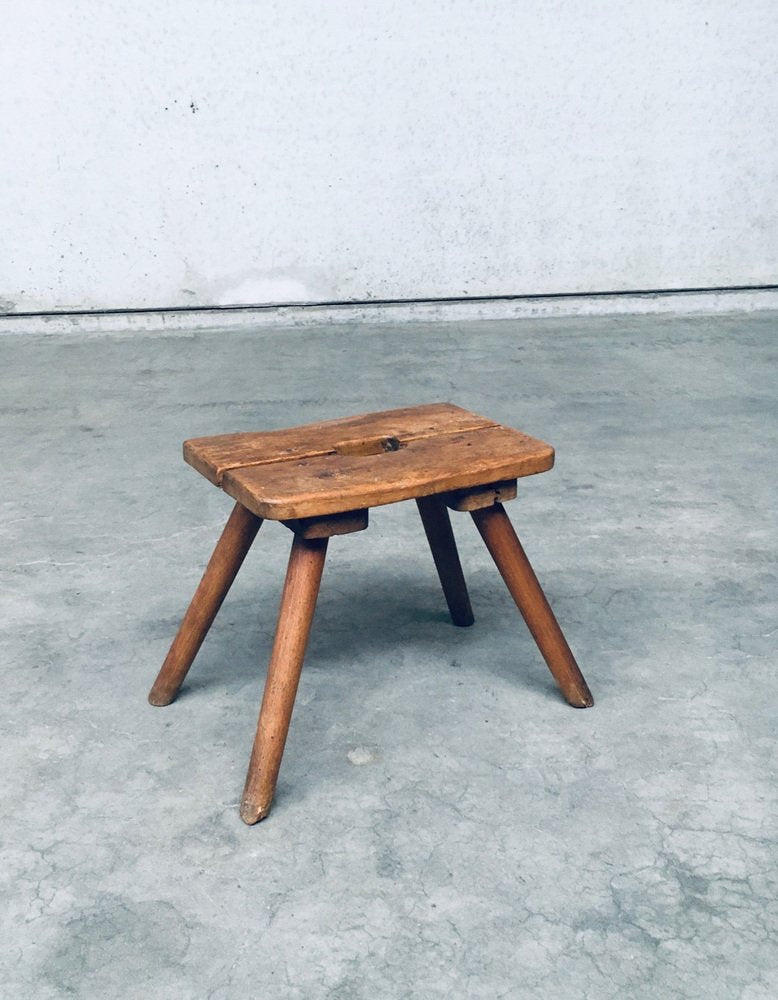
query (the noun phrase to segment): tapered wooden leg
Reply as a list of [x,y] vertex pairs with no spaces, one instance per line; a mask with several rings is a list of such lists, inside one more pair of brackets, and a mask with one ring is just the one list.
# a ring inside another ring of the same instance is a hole
[[453,623],[458,626],[469,626],[473,624],[474,618],[466,585],[447,508],[444,501],[438,496],[417,498],[417,505]]
[[583,708],[593,706],[593,698],[515,532],[501,503],[491,507],[472,511],[471,515],[508,588],[564,696],[572,706]]
[[165,706],[174,700],[201,645],[222,604],[263,521],[237,502],[222,533],[161,669],[149,695],[149,702],[155,706]]
[[294,704],[325,560],[328,538],[306,539],[299,535],[294,538],[283,591],[275,637],[270,659],[256,734],[241,804],[241,817],[249,826],[264,818],[270,810]]

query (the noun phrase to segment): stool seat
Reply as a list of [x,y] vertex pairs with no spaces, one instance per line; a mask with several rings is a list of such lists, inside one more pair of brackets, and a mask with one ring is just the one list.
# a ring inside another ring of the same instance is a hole
[[593,705],[592,696],[501,502],[517,497],[516,479],[551,469],[555,453],[550,445],[447,402],[360,415],[273,431],[228,434],[187,440],[183,446],[186,461],[236,501],[149,695],[150,704],[163,707],[174,700],[265,518],[284,522],[293,537],[258,721],[240,808],[241,819],[251,825],[268,815],[273,800],[330,538],[367,529],[369,508],[414,498],[453,625],[468,628],[475,621],[448,511],[468,511],[567,702],[580,709]]
[[265,519],[278,520],[313,517],[372,507],[544,472],[553,467],[554,451],[550,445],[447,402],[384,411],[269,432],[230,434],[193,439],[184,443],[184,460],[252,512]]

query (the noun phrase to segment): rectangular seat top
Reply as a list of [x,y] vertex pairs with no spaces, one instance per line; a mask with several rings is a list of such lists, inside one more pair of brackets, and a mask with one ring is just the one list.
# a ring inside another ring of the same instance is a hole
[[366,414],[273,431],[236,433],[188,440],[184,444],[184,460],[259,517],[280,520],[333,514],[540,473],[553,467],[554,453],[552,446],[449,403],[436,403]]

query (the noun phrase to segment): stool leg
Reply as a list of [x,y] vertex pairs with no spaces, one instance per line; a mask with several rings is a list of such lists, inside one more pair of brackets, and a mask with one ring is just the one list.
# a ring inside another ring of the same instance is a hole
[[222,533],[147,700],[154,706],[165,706],[174,700],[201,645],[222,604],[263,521],[240,504],[236,503]]
[[457,626],[469,626],[473,624],[474,618],[466,585],[447,508],[444,502],[437,496],[417,498],[417,505],[453,623]]
[[254,743],[241,804],[241,817],[249,826],[264,818],[270,810],[289,726],[309,635],[325,560],[328,538],[310,539],[295,535],[290,556]]
[[524,618],[550,670],[567,701],[574,707],[585,708],[593,705],[593,698],[508,517],[502,505],[498,503],[493,506],[470,512],[472,517],[512,596]]

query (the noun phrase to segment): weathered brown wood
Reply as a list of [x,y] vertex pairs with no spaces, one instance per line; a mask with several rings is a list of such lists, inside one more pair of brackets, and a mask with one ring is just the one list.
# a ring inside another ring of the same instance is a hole
[[343,535],[364,530],[368,527],[369,513],[367,509],[363,509],[324,516],[284,520],[284,525],[292,530],[295,534],[307,539],[331,537],[337,535]]
[[415,498],[454,624],[471,625],[473,616],[447,509],[469,510],[566,699],[581,708],[594,702],[522,548],[500,503],[516,496],[516,479],[552,468],[554,451],[545,443],[448,403],[386,411],[270,432],[223,435],[184,442],[185,460],[238,501],[148,699],[155,705],[167,704],[174,698],[264,518],[280,520],[295,532],[259,718],[241,805],[241,817],[251,825],[266,816],[271,807],[318,594],[329,537],[365,529],[370,507]]
[[283,520],[325,515],[342,511],[385,504],[543,472],[553,465],[553,449],[549,445],[498,425],[471,431],[441,434],[409,441],[397,450],[368,455],[343,455],[335,453],[305,459],[232,469],[223,475],[222,489],[262,518]]
[[473,624],[474,618],[468,593],[447,509],[442,499],[436,496],[418,498],[416,502],[451,616],[454,625],[465,627]]
[[222,533],[148,698],[152,705],[165,706],[174,700],[198,651],[220,608],[263,521],[237,502]]
[[383,452],[396,451],[405,446],[405,442],[401,441],[398,437],[379,434],[374,434],[369,436],[340,441],[333,446],[333,453],[341,455],[355,455],[362,456],[379,454]]
[[517,494],[517,479],[511,479],[462,490],[458,490],[445,495],[446,505],[455,511],[468,512],[486,507],[492,506],[496,503],[514,499]]
[[501,505],[497,504],[491,507],[473,511],[471,515],[511,594],[526,622],[550,670],[567,701],[574,707],[585,708],[593,705],[593,698],[508,517]]
[[231,469],[313,457],[348,450],[349,445],[356,448],[360,440],[372,455],[377,441],[394,438],[404,442],[442,433],[470,430],[486,426],[496,426],[495,422],[449,403],[434,403],[354,416],[272,431],[235,433],[188,440],[184,444],[184,459],[215,485],[220,485],[224,473]]
[[254,743],[241,804],[241,818],[250,825],[264,818],[270,810],[290,722],[319,589],[329,539],[306,539],[295,535],[292,546]]

